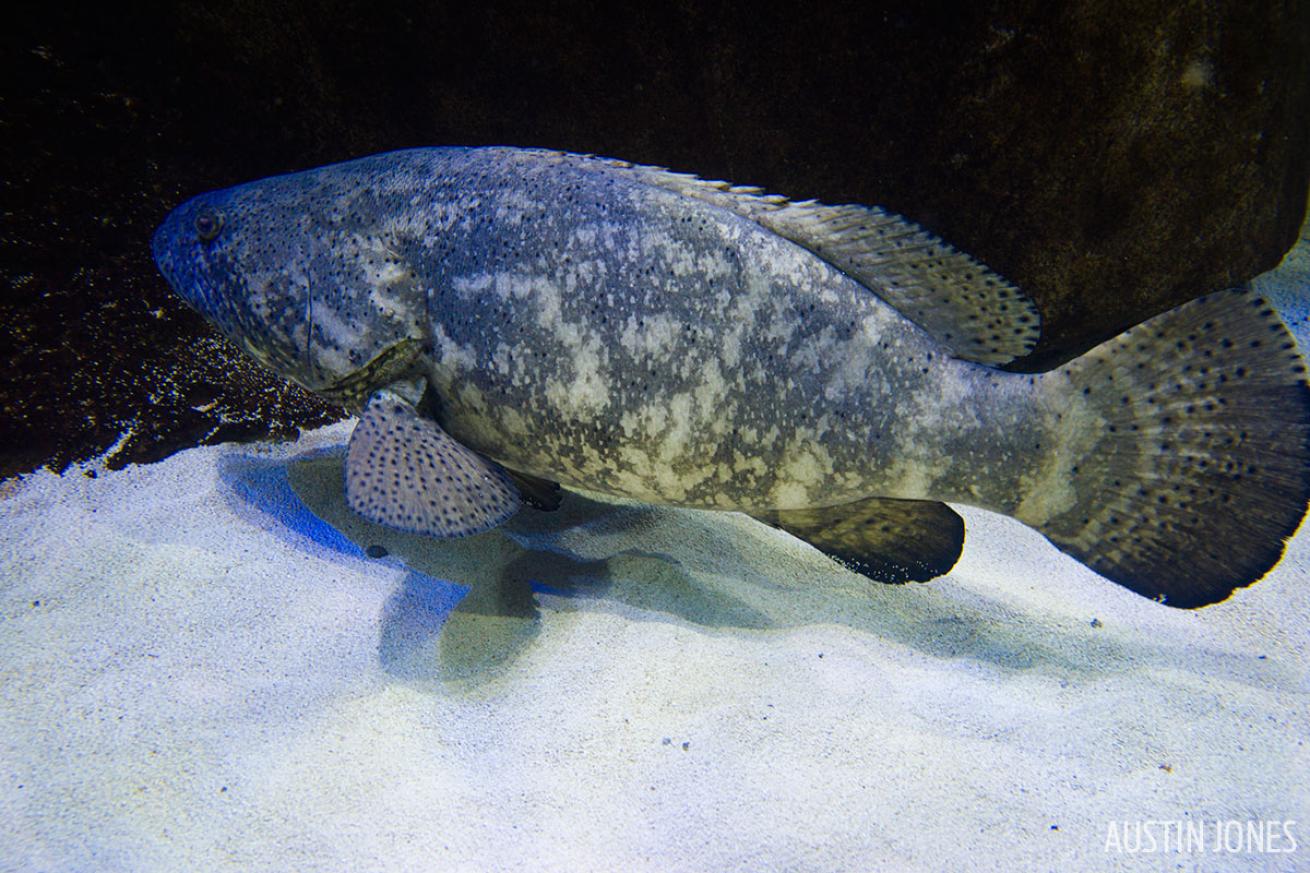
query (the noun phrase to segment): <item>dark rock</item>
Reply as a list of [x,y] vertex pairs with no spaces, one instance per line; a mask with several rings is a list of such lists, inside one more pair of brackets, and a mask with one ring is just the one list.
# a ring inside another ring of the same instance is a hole
[[779,12],[761,4],[437,4],[339,2],[34,6],[11,16],[0,39],[0,186],[0,319],[10,338],[0,350],[7,379],[0,385],[0,475],[96,455],[129,433],[109,464],[156,459],[189,444],[294,432],[343,413],[264,374],[221,341],[175,300],[149,260],[148,236],[167,210],[189,194],[277,172],[408,145],[504,143],[592,151],[758,185],[792,196],[885,205],[927,226],[1025,287],[1042,308],[1047,332],[1029,367],[1048,366],[1156,312],[1271,268],[1297,237],[1310,167],[1310,6],[1294,3],[1028,2],[834,4],[822,12]]

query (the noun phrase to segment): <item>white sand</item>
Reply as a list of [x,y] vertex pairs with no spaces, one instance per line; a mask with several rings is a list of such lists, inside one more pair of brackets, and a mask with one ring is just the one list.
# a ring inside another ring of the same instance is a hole
[[[970,539],[954,572],[927,585],[879,586],[838,568],[800,542],[744,518],[571,499],[558,514],[524,512],[503,530],[451,544],[398,535],[359,522],[341,504],[337,447],[349,433],[339,424],[287,446],[196,448],[159,464],[97,476],[38,474],[0,494],[0,868],[19,870],[1310,870],[1310,544],[1303,532],[1273,575],[1221,605],[1190,613],[1155,605],[1092,574],[1017,522],[966,508]],[[1123,854],[1105,849],[1111,821],[1206,821],[1206,852]],[[1213,821],[1290,820],[1296,854],[1213,853]],[[1304,328],[1284,285],[1266,284]],[[359,551],[377,543],[391,552],[377,561]]]

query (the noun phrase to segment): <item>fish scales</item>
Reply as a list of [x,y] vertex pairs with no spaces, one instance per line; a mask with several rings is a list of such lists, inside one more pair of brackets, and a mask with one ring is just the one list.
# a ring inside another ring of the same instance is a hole
[[[517,483],[539,480],[663,504],[744,511],[797,534],[865,575],[899,581],[943,573],[960,553],[964,526],[942,500],[972,504],[1017,517],[1105,576],[1175,606],[1209,603],[1267,572],[1303,514],[1310,487],[1310,418],[1303,364],[1276,314],[1250,293],[1211,296],[1159,317],[1053,372],[1028,376],[995,368],[1031,348],[1041,324],[1035,307],[1009,283],[905,220],[875,208],[822,206],[607,159],[514,148],[431,148],[388,153],[203,195],[178,208],[155,235],[155,258],[174,287],[248,353],[288,378],[363,413],[347,461],[347,494],[356,510],[384,523],[441,536],[476,533],[518,511]],[[1173,552],[1191,549],[1209,568],[1171,571]],[[1214,523],[1204,515],[1237,508],[1242,524]],[[1228,549],[1257,529],[1253,546]]]
[[[1014,490],[958,452],[1006,418],[1028,420],[995,403],[998,395],[1029,408],[1028,393],[975,391],[977,385],[1023,380],[937,353],[931,338],[853,280],[802,248],[728,211],[625,180],[551,164],[522,171],[491,152],[472,165],[429,166],[417,172],[426,198],[418,213],[467,215],[436,234],[410,223],[405,229],[427,242],[414,258],[421,265],[434,344],[428,373],[439,390],[449,430],[464,441],[506,465],[566,484],[646,500],[716,508],[781,509],[845,503],[872,494],[924,498],[933,478],[951,478],[952,467],[969,468],[978,482],[995,482],[998,500]],[[915,446],[913,458],[893,452]]]

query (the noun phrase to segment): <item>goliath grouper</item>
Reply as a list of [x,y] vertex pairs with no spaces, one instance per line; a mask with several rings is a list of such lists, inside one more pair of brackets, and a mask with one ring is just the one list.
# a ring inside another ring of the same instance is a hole
[[561,485],[676,506],[740,511],[782,528],[857,571],[883,581],[923,580],[947,572],[962,550],[964,522],[944,501],[974,505],[1015,517],[1103,576],[1173,607],[1217,603],[1275,566],[1310,499],[1310,390],[1293,340],[1272,307],[1249,291],[1218,292],[1158,316],[1053,371],[1034,376],[996,369],[1031,350],[1041,330],[1035,306],[1008,282],[904,219],[879,209],[801,202],[616,160],[514,148],[428,148],[394,152],[246,184],[194,198],[171,213],[153,238],[154,259],[177,292],[247,353],[277,373],[361,415],[345,456],[348,505],[372,522],[441,538],[490,530],[528,503],[552,509]]

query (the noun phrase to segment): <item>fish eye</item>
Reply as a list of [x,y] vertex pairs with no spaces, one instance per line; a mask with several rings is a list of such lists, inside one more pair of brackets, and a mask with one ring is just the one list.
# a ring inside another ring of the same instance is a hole
[[223,222],[221,213],[211,208],[205,207],[197,214],[194,220],[194,226],[197,234],[202,241],[207,242],[212,241],[219,233]]

